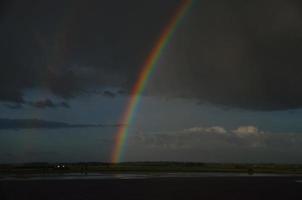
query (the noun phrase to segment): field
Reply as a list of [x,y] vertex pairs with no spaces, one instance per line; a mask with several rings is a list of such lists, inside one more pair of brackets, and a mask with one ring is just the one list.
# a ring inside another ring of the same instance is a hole
[[197,163],[157,162],[136,162],[134,163],[121,163],[117,164],[103,163],[57,163],[53,164],[45,163],[37,163],[6,165],[1,165],[0,170],[0,200],[12,200],[16,199],[35,200],[46,199],[44,200],[61,199],[79,200],[112,199],[139,200],[144,199],[148,200],[189,199],[228,199],[237,200],[272,199],[276,200],[287,199],[302,199],[302,165],[260,164],[239,164]]
[[134,173],[173,172],[211,172],[234,173],[246,173],[250,174],[261,173],[288,174],[302,174],[302,165],[296,164],[243,164],[221,163],[190,163],[168,162],[131,162],[127,163],[121,163],[117,164],[105,163],[38,163],[14,164],[0,165],[0,177],[9,174],[23,175],[38,174],[54,174],[81,173],[131,173],[136,172]]

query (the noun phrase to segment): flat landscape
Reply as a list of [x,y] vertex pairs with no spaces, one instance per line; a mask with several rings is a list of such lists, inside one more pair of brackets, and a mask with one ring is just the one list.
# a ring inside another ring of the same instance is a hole
[[223,199],[241,200],[270,199],[279,200],[302,199],[302,166],[295,164],[260,164],[202,163],[160,162],[130,162],[117,164],[107,163],[37,163],[13,164],[1,165],[0,170],[0,200],[14,200],[18,199],[33,200],[57,200],[63,199],[78,200],[111,199],[123,199],[127,200],[144,199],[164,200],[171,199],[204,199],[208,200]]
[[108,174],[112,173],[116,174],[121,173],[125,174],[130,173],[171,173],[175,172],[200,173],[230,173],[255,174],[273,174],[302,175],[302,164],[264,164],[256,163],[252,164],[226,163],[202,163],[180,162],[129,162],[113,164],[114,163],[101,163],[95,162],[93,163],[34,163],[12,164],[0,165],[0,178],[12,175],[23,177],[29,177],[40,174],[45,175],[68,174],[74,173],[85,174],[97,173]]
[[0,200],[13,200],[17,199],[32,200],[59,200],[64,199],[77,200],[123,199],[136,200],[148,199],[152,200],[185,199],[204,199],[211,200],[220,199],[244,200],[266,199],[281,200],[302,199],[302,176],[215,176],[193,177],[178,177],[175,174],[173,177],[141,178],[125,178],[89,179],[49,179],[34,180],[28,179],[0,180]]

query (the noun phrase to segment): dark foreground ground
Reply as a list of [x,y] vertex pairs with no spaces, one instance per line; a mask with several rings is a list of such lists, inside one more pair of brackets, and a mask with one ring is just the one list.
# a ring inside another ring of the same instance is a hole
[[289,200],[293,199],[302,200],[302,185],[299,181],[302,177],[268,177],[221,177],[175,178],[158,178],[136,179],[111,179],[89,180],[4,180],[0,181],[0,200],[7,200],[61,200],[65,199],[72,200],[99,200],[103,199],[142,200],[146,199],[159,200],[166,200],[170,199],[176,200],[180,199],[191,200],[199,199],[210,200],[220,199],[243,200],[271,199],[276,200]]

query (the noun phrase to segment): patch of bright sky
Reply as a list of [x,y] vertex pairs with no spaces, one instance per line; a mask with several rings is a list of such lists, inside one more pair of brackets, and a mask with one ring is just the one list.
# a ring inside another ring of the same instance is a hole
[[111,138],[112,132],[116,132],[115,128],[109,127],[106,128],[98,127],[92,128],[49,129],[37,129],[15,130],[0,130],[0,163],[13,162],[66,162],[70,161],[74,162],[85,161],[106,161],[110,160],[110,154],[113,142]]
[[142,129],[145,131],[153,131],[168,130],[170,131],[199,126],[221,126],[229,129],[233,129],[242,126],[251,125],[256,126],[262,130],[274,132],[281,132],[285,133],[292,132],[302,132],[302,125],[301,120],[302,114],[302,110],[298,109],[290,111],[247,111],[247,110],[219,107],[208,104],[197,105],[196,101],[184,99],[172,99],[166,100],[163,98],[145,97],[143,99],[136,117],[136,123],[135,125],[138,131]]
[[[300,119],[302,118],[302,110],[298,109],[289,111],[261,111],[247,111],[247,110],[218,107],[210,104],[197,104],[195,100],[181,99],[169,99],[154,97],[143,97],[136,114],[134,122],[131,126],[131,132],[148,131],[166,131],[181,130],[187,128],[199,126],[221,126],[230,129],[236,128],[239,126],[251,125],[256,126],[262,130],[274,132],[302,132],[302,124]],[[114,98],[110,97],[104,97],[100,91],[100,94],[81,95],[68,101],[70,108],[62,108],[64,107],[40,109],[29,106],[25,106],[21,109],[10,109],[5,106],[0,106],[0,118],[36,118],[41,119],[67,122],[71,123],[114,124],[118,124],[126,105],[128,99],[126,95],[118,95]],[[25,98],[29,101],[39,100],[48,98],[56,102],[64,101],[61,98],[55,97],[46,91],[38,90],[32,90],[27,92]]]
[[[193,127],[201,126],[205,127],[212,126],[221,126],[227,129],[234,129],[240,126],[252,125],[256,126],[261,130],[275,133],[280,132],[286,133],[295,132],[302,133],[302,123],[299,122],[302,117],[302,110],[265,112],[247,111],[239,109],[228,109],[207,104],[198,105],[196,101],[184,99],[167,99],[155,97],[143,97],[135,117],[134,122],[130,127],[129,135],[141,132],[150,134],[167,131],[171,132]],[[5,130],[0,130],[0,162],[17,162],[50,161],[54,162],[65,161],[108,161],[113,147],[113,139],[117,131],[116,127],[96,127],[92,128],[49,129]],[[42,109],[25,106],[21,109],[10,109],[5,106],[0,106],[0,118],[34,118],[57,121],[62,121],[72,123],[83,123],[117,124],[124,110],[128,100],[127,96],[122,95],[118,95],[114,98],[104,96],[100,94],[94,94],[92,95],[83,95],[69,100],[70,108],[62,108],[64,107]],[[62,99],[53,96],[46,92],[34,91],[27,93],[26,100],[36,100],[49,98],[55,101],[61,101]]]

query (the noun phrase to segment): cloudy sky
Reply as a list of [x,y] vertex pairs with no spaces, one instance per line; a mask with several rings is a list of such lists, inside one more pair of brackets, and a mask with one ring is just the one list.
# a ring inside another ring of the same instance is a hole
[[[128,124],[130,130],[123,161],[155,161],[246,162],[273,162],[302,163],[302,141],[302,62],[300,54],[302,50],[302,2],[294,0],[255,0],[251,1],[231,0],[195,0],[175,31],[170,41],[164,49],[156,66],[156,70],[148,82],[132,124]],[[3,0],[0,4],[0,162],[75,161],[109,161],[120,120],[129,98],[129,94],[138,77],[143,64],[155,43],[181,3],[181,0],[126,0],[109,1],[95,0],[26,0]]]

